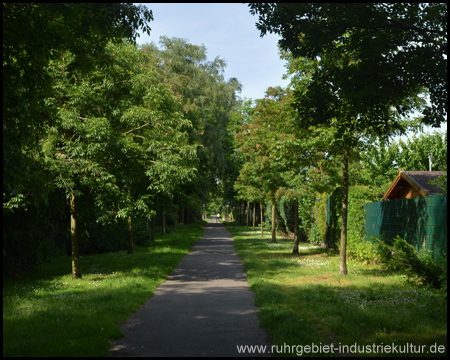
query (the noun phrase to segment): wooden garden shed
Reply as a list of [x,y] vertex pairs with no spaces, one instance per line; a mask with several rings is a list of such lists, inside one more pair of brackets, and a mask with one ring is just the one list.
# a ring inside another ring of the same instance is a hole
[[409,199],[414,197],[441,194],[444,192],[438,188],[433,185],[429,184],[429,180],[434,180],[441,176],[445,175],[445,172],[441,171],[401,171],[400,169],[399,173],[383,196],[384,200],[405,198]]

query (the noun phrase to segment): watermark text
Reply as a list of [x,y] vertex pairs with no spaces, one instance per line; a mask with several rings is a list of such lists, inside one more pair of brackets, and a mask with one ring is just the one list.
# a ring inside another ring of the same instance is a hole
[[337,353],[342,354],[441,354],[445,353],[446,349],[445,345],[441,345],[436,343],[431,345],[420,345],[411,343],[401,344],[392,343],[388,344],[381,343],[381,344],[360,345],[356,343],[351,345],[335,344],[324,344],[298,345],[290,345],[285,343],[284,345],[237,345],[237,349],[240,354],[290,354],[300,356],[311,354],[333,354]]

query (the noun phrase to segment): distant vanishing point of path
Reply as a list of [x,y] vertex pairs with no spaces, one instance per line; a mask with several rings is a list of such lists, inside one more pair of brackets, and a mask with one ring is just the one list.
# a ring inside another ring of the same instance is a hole
[[250,291],[240,259],[236,254],[231,234],[219,223],[209,222],[206,227],[203,238],[197,241],[190,253],[183,258],[179,265],[163,284],[158,287],[153,297],[149,300],[120,327],[126,336],[116,341],[110,351],[110,356],[169,356],[173,357],[188,356],[263,356],[263,354],[240,354],[236,346],[253,345],[267,345],[265,331],[259,327],[259,320],[256,313],[257,309],[253,302],[254,294]]

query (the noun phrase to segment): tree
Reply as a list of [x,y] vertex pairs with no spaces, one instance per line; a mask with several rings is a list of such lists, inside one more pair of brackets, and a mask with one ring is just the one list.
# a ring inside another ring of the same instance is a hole
[[[373,120],[373,114],[371,110],[366,113],[358,113],[356,108],[345,98],[343,89],[330,83],[329,79],[315,76],[324,68],[332,67],[342,68],[358,60],[351,54],[332,54],[324,53],[320,61],[315,61],[304,58],[295,58],[286,52],[285,57],[289,60],[288,73],[293,74],[292,83],[296,100],[293,104],[297,111],[299,127],[305,129],[314,126],[324,129],[328,127],[333,134],[329,149],[330,153],[335,155],[340,154],[342,158],[342,215],[340,257],[340,274],[347,275],[346,256],[349,174],[349,162],[351,154],[355,149],[362,149],[368,144],[372,143],[376,137],[388,137],[395,133],[404,131],[410,122],[403,119],[400,112],[392,108],[387,111],[382,123]],[[417,99],[412,93],[409,98],[403,99],[404,104],[415,103]]]
[[241,85],[236,78],[226,80],[224,76],[226,61],[217,56],[212,62],[207,59],[205,45],[200,46],[188,43],[186,40],[178,38],[170,38],[163,36],[160,40],[160,50],[153,44],[142,45],[142,49],[153,53],[159,58],[159,65],[167,77],[180,84],[180,93],[184,102],[186,117],[192,122],[193,126],[189,133],[192,142],[198,145],[197,154],[199,161],[198,167],[197,186],[192,186],[192,196],[204,204],[210,193],[218,191],[218,185],[220,182],[227,193],[230,188],[228,178],[235,170],[232,156],[230,156],[227,144],[230,137],[228,126],[232,115],[239,104],[237,93],[241,90]]
[[399,168],[408,171],[429,171],[429,159],[430,153],[432,158],[432,170],[441,171],[446,170],[447,164],[447,132],[443,133],[436,132],[425,134],[414,135],[405,141],[401,139],[397,142],[400,149],[398,159],[396,159]]
[[[280,35],[279,45],[283,50],[291,52],[294,57],[307,57],[314,60],[330,57],[340,58],[350,54],[355,61],[335,66],[323,66],[315,75],[313,84],[317,84],[319,79],[327,86],[339,88],[342,100],[351,105],[356,114],[370,114],[370,125],[383,127],[392,106],[404,116],[416,105],[412,103],[405,103],[404,99],[411,95],[427,91],[430,97],[430,103],[425,107],[423,122],[438,127],[442,122],[446,122],[447,104],[447,5],[443,3],[275,3],[249,3],[250,12],[258,17],[257,27],[263,36],[268,32]],[[321,97],[317,91],[316,96]]]
[[[407,63],[412,59],[403,52],[403,48],[412,51],[417,48],[417,26],[413,30],[413,35],[402,31],[402,26],[396,27],[398,31],[391,31],[398,15],[410,7],[401,8],[384,4],[364,4],[351,7],[346,4],[263,4],[251,3],[251,14],[259,14],[258,28],[262,36],[269,31],[281,35],[280,47],[295,59],[290,66],[291,73],[296,72],[295,90],[301,127],[305,128],[313,124],[325,124],[336,128],[335,144],[341,147],[343,156],[342,203],[342,224],[340,254],[340,274],[347,274],[346,257],[348,191],[348,165],[350,150],[361,143],[362,137],[389,136],[395,131],[404,131],[405,125],[403,117],[423,103],[417,96],[426,88],[430,93],[433,105],[425,110],[425,121],[438,126],[443,121],[446,110],[446,89],[437,91],[432,87],[438,84],[440,89],[446,80],[446,61],[443,51],[446,47],[446,22],[444,14],[446,10],[434,12],[437,20],[430,18],[433,39],[426,39],[426,46],[437,41],[444,45],[436,52],[434,48],[428,54],[433,65],[439,64],[423,75],[423,57],[417,56],[419,63],[412,61],[413,66]],[[390,10],[388,17],[376,11]]]
[[192,177],[195,171],[191,162],[195,155],[195,147],[188,144],[187,130],[191,125],[190,121],[184,118],[180,99],[158,73],[154,60],[145,53],[137,50],[136,46],[125,43],[117,47],[111,44],[107,47],[108,62],[98,65],[93,71],[86,74],[69,70],[74,56],[67,52],[60,60],[52,62],[48,70],[54,80],[54,97],[46,98],[46,104],[55,114],[42,145],[45,153],[47,166],[56,174],[56,185],[66,189],[71,200],[73,277],[81,278],[78,249],[77,200],[84,192],[95,189],[96,203],[102,210],[111,210],[114,203],[118,206],[116,217],[128,218],[130,242],[131,238],[131,216],[138,211],[149,217],[152,213],[148,203],[154,193],[169,193],[181,182]]
[[38,142],[45,126],[53,116],[46,105],[44,99],[52,94],[51,78],[46,70],[50,61],[58,58],[67,50],[74,56],[70,67],[79,71],[88,71],[97,62],[104,59],[104,46],[111,40],[120,42],[124,38],[135,40],[138,28],[150,33],[149,21],[153,20],[152,12],[140,5],[113,3],[83,4],[73,3],[3,3],[3,162],[4,166],[3,179],[3,196],[4,208],[8,209],[15,205],[30,202],[38,203],[46,199],[45,195],[48,191],[49,176],[43,169],[40,163]]
[[183,97],[186,108],[186,115],[193,123],[197,138],[204,148],[209,163],[214,166],[218,176],[222,177],[225,172],[225,158],[223,142],[225,133],[232,114],[238,104],[236,93],[240,91],[242,86],[236,78],[225,80],[224,75],[226,60],[217,57],[212,61],[207,60],[205,45],[200,46],[191,44],[181,38],[170,38],[163,36],[160,40],[161,51],[152,44],[143,45],[142,48],[148,51],[156,52],[160,60],[161,66],[169,77],[177,76],[182,86],[179,91]]
[[351,171],[350,169],[353,184],[367,185],[368,186],[375,187],[389,186],[389,185],[398,173],[398,164],[400,149],[397,143],[394,142],[390,144],[382,140],[378,140],[360,153],[360,160],[351,165]]
[[272,204],[272,242],[276,242],[275,207],[277,197],[281,195],[280,190],[283,185],[280,181],[281,179],[279,175],[282,171],[284,163],[284,158],[277,149],[278,142],[284,134],[278,132],[279,128],[276,126],[277,116],[281,115],[277,108],[282,97],[281,90],[269,88],[266,93],[266,97],[257,101],[257,104],[252,115],[252,121],[249,123],[244,123],[236,137],[239,152],[244,155],[246,161],[241,170],[239,177],[244,184],[237,187],[247,196],[249,196],[248,200],[254,200],[254,189],[259,189],[266,200],[270,200]]
[[351,165],[351,180],[352,184],[366,185],[375,188],[387,188],[398,173],[400,169],[406,171],[429,171],[429,151],[432,156],[432,170],[446,171],[447,158],[447,133],[434,132],[426,134],[424,133],[415,134],[406,140],[400,139],[389,143],[381,140],[375,142],[360,153],[360,157],[358,161]]

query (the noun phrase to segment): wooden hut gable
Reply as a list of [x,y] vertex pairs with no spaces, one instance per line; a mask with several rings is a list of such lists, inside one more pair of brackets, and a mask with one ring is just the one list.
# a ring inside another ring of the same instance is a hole
[[446,174],[442,171],[401,171],[400,169],[399,173],[383,196],[384,199],[391,199],[410,198],[418,196],[424,196],[442,193],[443,191],[433,185],[429,184],[429,180],[434,180]]

